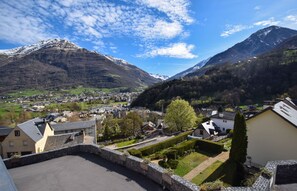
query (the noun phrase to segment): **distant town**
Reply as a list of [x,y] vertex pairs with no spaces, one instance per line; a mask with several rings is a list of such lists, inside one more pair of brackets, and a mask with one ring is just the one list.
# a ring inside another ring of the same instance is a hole
[[[289,98],[267,101],[262,104],[234,107],[227,105],[223,106],[217,104],[204,108],[194,109],[187,101],[180,99],[173,100],[163,111],[154,111],[144,108],[131,108],[130,103],[140,94],[136,92],[106,92],[94,91],[92,92],[83,92],[75,95],[68,93],[57,95],[53,93],[37,95],[26,95],[15,98],[13,94],[1,97],[1,104],[19,106],[13,111],[8,108],[2,112],[0,129],[1,151],[2,158],[8,161],[13,160],[19,160],[27,155],[32,156],[36,153],[44,153],[65,148],[69,148],[82,144],[90,144],[99,145],[107,149],[138,157],[169,170],[173,174],[180,176],[198,186],[214,186],[218,187],[229,186],[251,186],[265,173],[271,174],[262,168],[270,161],[279,160],[285,160],[296,157],[294,153],[287,151],[294,150],[295,144],[289,143],[294,140],[294,135],[297,124],[297,105]],[[273,137],[288,137],[278,142]],[[243,157],[241,161],[237,158],[244,149]],[[276,154],[273,149],[279,150]],[[240,164],[244,165],[242,170]],[[247,129],[241,133],[239,131]],[[242,140],[246,140],[245,144]]]

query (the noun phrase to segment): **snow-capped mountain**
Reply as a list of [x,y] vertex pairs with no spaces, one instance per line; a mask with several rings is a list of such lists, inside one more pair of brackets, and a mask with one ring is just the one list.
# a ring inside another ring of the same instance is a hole
[[0,50],[0,92],[9,91],[19,89],[42,89],[61,88],[74,87],[80,85],[88,87],[107,88],[126,88],[130,90],[135,88],[144,87],[160,81],[139,68],[121,59],[115,58],[82,48],[67,40],[55,39],[51,39],[34,44],[7,50]]
[[203,60],[194,66],[190,68],[175,75],[169,78],[169,80],[178,79],[183,77],[190,73],[192,73],[203,67],[210,59],[210,58]]
[[257,31],[248,37],[248,38],[241,42],[236,44],[230,48],[212,57],[205,66],[222,64],[229,63],[235,63],[239,61],[243,61],[254,57],[269,51],[274,48],[285,40],[296,35],[297,35],[297,31],[295,30],[277,26],[270,26]]
[[170,76],[165,75],[155,74],[149,73],[149,75],[157,79],[159,79],[163,81],[167,80],[169,77]]
[[64,39],[50,39],[48,40],[44,40],[39,42],[35,44],[19,47],[12,49],[0,50],[0,54],[6,55],[10,57],[16,56],[20,57],[24,56],[41,49],[44,48],[49,48],[54,47],[60,49],[80,49],[80,47],[79,47],[73,43],[68,41]]
[[117,64],[122,65],[132,65],[126,61],[122,59],[117,58],[107,55],[102,55],[104,56],[108,59]]
[[222,64],[231,63],[235,63],[247,60],[248,59],[255,59],[259,55],[268,52],[274,48],[287,39],[296,35],[297,35],[297,31],[290,29],[277,26],[271,26],[262,29],[254,33],[247,38],[243,41],[238,43],[226,50],[198,63],[198,64],[182,72],[177,74],[168,80],[183,78],[181,77],[187,76],[187,77],[203,75],[210,67]]

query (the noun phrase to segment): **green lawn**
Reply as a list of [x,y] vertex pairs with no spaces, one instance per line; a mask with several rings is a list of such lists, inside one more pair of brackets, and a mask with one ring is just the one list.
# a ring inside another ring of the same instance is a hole
[[18,98],[16,97],[28,96],[41,95],[49,93],[45,90],[40,90],[32,89],[34,90],[27,89],[29,90],[15,91],[7,94],[13,97],[14,97]]
[[64,90],[63,91],[73,95],[78,95],[84,93],[93,93],[101,89],[97,88],[92,88],[79,86],[79,87],[74,88],[70,89]]
[[198,185],[201,185],[202,183],[211,182],[218,180],[221,180],[224,184],[225,187],[227,187],[231,185],[233,185],[234,176],[236,169],[235,165],[229,161],[224,162],[224,163],[220,161],[217,161],[215,162],[198,175],[192,179],[192,182]]
[[62,90],[64,91],[62,92],[68,93],[74,95],[78,95],[84,93],[92,93],[90,94],[97,92],[111,93],[112,92],[121,92],[119,91],[127,89],[127,87],[109,88],[98,88],[84,87],[80,86],[75,88],[69,89]]
[[133,144],[137,142],[137,139],[132,139],[132,140],[121,142],[116,144],[117,147],[122,147],[127,146]]
[[12,103],[2,103],[4,102],[0,103],[0,115],[3,115],[8,112],[16,112],[14,113],[19,114],[21,110],[21,109],[20,105]]
[[198,175],[192,179],[192,182],[198,185],[199,185],[205,182],[205,180],[213,174],[223,163],[224,162],[217,161],[212,164],[212,165],[207,168],[202,172]]
[[192,152],[192,153],[186,156],[179,159],[179,163],[176,169],[175,170],[175,174],[180,175],[178,176],[183,176],[185,175],[201,163],[209,157],[205,155],[200,153],[194,152]]

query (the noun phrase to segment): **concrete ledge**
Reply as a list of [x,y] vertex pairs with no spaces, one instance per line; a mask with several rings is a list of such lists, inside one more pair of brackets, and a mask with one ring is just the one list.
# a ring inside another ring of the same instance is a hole
[[145,175],[146,175],[146,173],[147,171],[140,166],[143,164],[143,160],[139,158],[132,156],[128,156],[126,160],[126,166],[127,168],[142,174]]
[[33,154],[22,156],[18,158],[14,158],[4,159],[3,161],[5,164],[7,169],[27,165],[44,161],[63,156],[68,155],[74,154],[79,152],[79,145],[77,145],[75,146],[69,147],[55,150],[51,151],[44,152],[35,154]]
[[200,190],[198,186],[184,179],[179,176],[175,175],[171,175],[172,181],[171,185],[170,190],[175,191],[198,191]]
[[79,151],[82,152],[93,153],[91,154],[100,155],[101,153],[101,146],[93,144],[80,144],[79,147]]
[[162,185],[163,181],[162,176],[163,173],[165,173],[165,169],[164,169],[158,165],[151,163],[149,164],[148,165],[147,177],[151,179],[161,185]]
[[107,148],[103,148],[102,147],[100,156],[105,159],[120,165],[125,166],[125,161],[122,160],[126,157],[122,156],[124,155],[124,153],[114,150],[112,150]]

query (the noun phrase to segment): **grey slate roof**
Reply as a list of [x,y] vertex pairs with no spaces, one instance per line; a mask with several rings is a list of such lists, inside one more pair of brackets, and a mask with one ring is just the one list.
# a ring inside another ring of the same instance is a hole
[[96,124],[95,120],[91,120],[89,121],[84,121],[72,122],[62,123],[52,124],[51,126],[54,130],[55,131],[73,130],[78,129],[83,129],[87,128],[94,127]]
[[287,98],[283,101],[281,101],[274,105],[274,106],[272,110],[282,117],[288,121],[296,127],[297,127],[297,106],[292,102],[291,102],[290,98]]
[[45,146],[44,151],[47,151],[61,148],[66,147],[73,146],[77,144],[83,143],[84,142],[84,138],[83,134],[75,133],[66,133],[68,134],[63,134],[51,136],[48,136]]
[[234,120],[236,113],[232,112],[228,112],[224,111],[225,112],[221,112],[223,113],[223,118],[222,116],[221,118],[219,113],[215,113],[217,114],[211,116],[210,118],[224,119],[229,120]]
[[13,129],[13,128],[2,126],[0,126],[0,136],[7,136]]
[[20,129],[26,133],[32,140],[36,142],[42,138],[45,128],[46,124],[42,121],[44,120],[40,118],[35,118],[33,119],[32,119],[17,125]]

